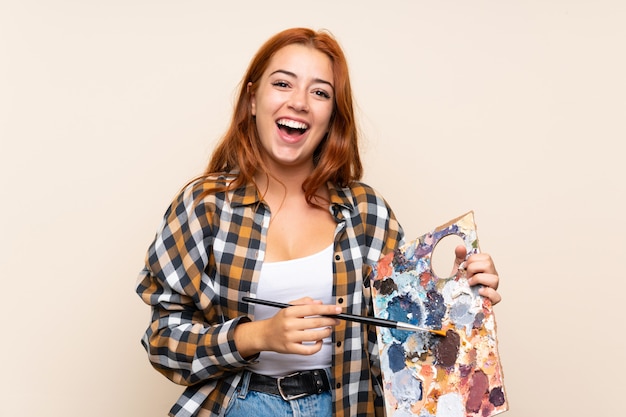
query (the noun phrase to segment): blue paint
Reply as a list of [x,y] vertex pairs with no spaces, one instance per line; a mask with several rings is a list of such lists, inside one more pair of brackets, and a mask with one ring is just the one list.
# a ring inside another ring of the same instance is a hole
[[415,276],[412,274],[407,272],[405,273],[398,273],[393,279],[397,285],[398,288],[404,287],[408,287],[414,285],[415,281]]
[[475,312],[473,312],[471,308],[472,298],[466,294],[462,294],[456,298],[450,308],[449,313],[450,319],[454,322],[456,327],[459,328],[465,327],[469,332],[474,327],[475,317]]
[[[422,318],[422,311],[419,302],[415,302],[407,295],[401,295],[393,298],[387,305],[386,311],[388,315],[387,319],[403,322],[407,322],[416,325],[420,325]],[[393,329],[392,328],[391,333],[395,338],[401,342],[405,342],[408,337],[411,333],[404,331]]]
[[405,368],[405,353],[403,348],[401,344],[395,343],[389,346],[388,353],[389,366],[392,371],[396,373]]
[[[450,316],[453,321],[456,322],[462,321],[465,325],[469,321],[469,323],[473,323],[474,317],[470,312],[471,300],[466,296],[462,295],[458,297],[457,302],[454,302],[450,308]],[[464,316],[471,316],[471,320],[469,320]]]
[[436,329],[440,329],[442,326],[442,322],[446,312],[447,308],[445,304],[444,297],[440,293],[430,290],[426,295],[426,300],[424,304],[427,312],[427,316],[425,322],[426,325],[432,328]]
[[391,389],[394,397],[398,402],[398,408],[393,414],[394,417],[407,417],[415,415],[409,412],[411,405],[418,401],[422,400],[423,396],[423,390],[422,381],[415,377],[411,370],[406,369],[394,374],[391,379]]
[[[400,295],[389,301],[387,309],[389,315],[389,319],[399,321],[407,322],[418,325],[422,319],[422,314],[419,302],[414,301],[407,295]],[[409,316],[411,317],[409,321]]]

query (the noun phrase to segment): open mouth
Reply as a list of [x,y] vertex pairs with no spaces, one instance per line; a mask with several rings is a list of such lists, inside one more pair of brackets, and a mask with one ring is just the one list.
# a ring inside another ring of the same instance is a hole
[[290,136],[297,136],[303,134],[307,130],[309,126],[305,123],[293,120],[287,119],[279,119],[276,123],[280,130],[284,132]]

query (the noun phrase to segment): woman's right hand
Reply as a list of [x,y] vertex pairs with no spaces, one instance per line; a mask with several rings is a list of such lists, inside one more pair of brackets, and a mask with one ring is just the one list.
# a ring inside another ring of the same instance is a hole
[[339,314],[341,310],[340,306],[322,304],[320,300],[314,300],[308,297],[289,302],[294,306],[278,310],[272,318],[264,320],[241,323],[235,328],[234,339],[238,350],[243,357],[251,357],[262,351],[272,351],[280,353],[288,353],[306,355],[314,354],[321,349],[323,339],[330,336],[332,332],[332,327],[339,323],[339,319],[323,316]]

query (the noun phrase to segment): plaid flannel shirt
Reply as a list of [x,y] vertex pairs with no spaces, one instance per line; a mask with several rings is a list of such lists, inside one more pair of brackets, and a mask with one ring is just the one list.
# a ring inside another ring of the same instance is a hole
[[[146,264],[139,277],[136,290],[145,303],[151,306],[152,320],[142,340],[152,365],[169,379],[187,387],[168,415],[178,417],[222,416],[245,369],[251,362],[240,356],[233,339],[234,327],[253,316],[253,306],[240,300],[243,295],[255,295],[265,251],[270,214],[253,185],[226,192],[216,192],[215,188],[226,184],[234,177],[225,175],[195,181],[182,190],[168,209],[146,257]],[[348,314],[373,315],[368,275],[379,258],[397,248],[403,239],[402,230],[384,199],[371,188],[361,183],[356,183],[347,188],[339,188],[329,185],[330,197],[329,211],[337,223],[334,240],[334,299]],[[339,417],[384,416],[382,390],[375,328],[342,320],[332,333],[333,352],[332,360],[333,415]]]

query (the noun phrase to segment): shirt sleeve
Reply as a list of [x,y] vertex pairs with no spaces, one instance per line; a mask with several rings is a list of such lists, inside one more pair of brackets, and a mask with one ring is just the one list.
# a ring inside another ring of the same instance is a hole
[[152,315],[151,322],[142,339],[142,343],[153,366],[173,382],[184,385],[191,385],[200,381],[218,378],[229,372],[235,371],[250,363],[239,354],[234,343],[234,329],[239,322],[250,320],[243,315],[227,321],[220,314],[218,298],[214,285],[205,271],[209,262],[213,235],[212,230],[210,205],[197,196],[203,191],[192,184],[180,193],[165,213],[164,219],[147,253],[145,265],[138,278],[136,291],[145,303],[151,306]]

